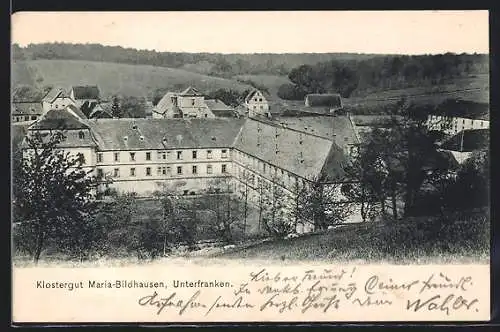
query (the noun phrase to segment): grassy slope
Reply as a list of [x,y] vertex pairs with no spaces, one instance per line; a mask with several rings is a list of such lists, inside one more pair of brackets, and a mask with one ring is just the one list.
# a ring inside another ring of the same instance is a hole
[[12,76],[13,86],[21,84],[31,85],[35,83],[39,86],[50,85],[66,87],[77,85],[94,84],[98,85],[103,96],[109,96],[116,93],[134,96],[145,96],[157,88],[175,89],[175,85],[193,86],[202,91],[220,88],[243,90],[250,88],[250,86],[231,80],[204,75],[178,69],[140,65],[131,65],[111,63],[70,60],[35,60],[22,62],[12,64]]
[[[397,263],[411,262],[416,263],[425,263],[439,261],[445,261],[456,262],[460,260],[480,261],[487,261],[489,256],[487,248],[488,238],[487,234],[482,244],[477,241],[471,244],[453,246],[447,250],[445,255],[439,248],[429,249],[430,244],[417,241],[412,247],[406,240],[404,245],[398,244],[391,245],[390,234],[394,234],[396,227],[382,223],[371,222],[367,223],[343,225],[336,229],[320,234],[312,234],[293,239],[285,240],[279,239],[244,249],[216,256],[216,258],[292,261],[329,261],[370,262],[385,261]],[[487,233],[487,229],[479,226],[477,232],[479,234]],[[404,234],[397,231],[398,236]]]
[[259,85],[263,85],[269,89],[269,93],[273,96],[277,96],[277,92],[280,86],[284,84],[288,84],[292,83],[287,76],[269,75],[265,75],[239,75],[234,77],[235,80],[247,80],[255,82]]

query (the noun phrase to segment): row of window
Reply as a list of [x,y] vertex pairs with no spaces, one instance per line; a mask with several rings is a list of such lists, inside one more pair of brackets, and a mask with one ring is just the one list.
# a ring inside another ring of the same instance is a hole
[[[168,166],[160,166],[156,169],[158,177],[163,175],[172,176],[172,167]],[[176,175],[183,175],[185,170],[183,166],[176,166]],[[138,174],[135,167],[129,168],[129,176],[134,177]],[[198,166],[194,164],[191,168],[191,174],[195,175],[198,174]],[[206,174],[213,174],[213,165],[206,165]],[[145,167],[145,176],[152,176],[152,167]],[[112,175],[114,177],[120,177],[120,168],[114,168]],[[221,173],[226,174],[227,172],[227,165],[222,163],[221,168]],[[99,168],[97,170],[97,175],[100,177],[104,176],[103,169]]]
[[25,121],[36,120],[37,118],[37,116],[31,116],[31,117],[27,115],[23,116],[15,116],[14,118],[15,120],[13,121],[18,122]]
[[[170,151],[157,151],[157,160],[167,160],[167,155],[170,155]],[[101,164],[104,160],[104,156],[103,153],[97,153],[97,162]],[[152,161],[152,152],[147,151],[149,152],[145,152],[145,161]],[[120,161],[120,152],[114,152],[113,158],[115,163]],[[183,151],[176,151],[176,160],[183,160]],[[129,152],[129,161],[136,161],[136,152]],[[221,158],[228,158],[228,153],[227,149],[221,149]],[[213,155],[212,150],[206,150],[206,159],[212,159]],[[195,150],[191,152],[192,159],[198,159],[198,151]]]

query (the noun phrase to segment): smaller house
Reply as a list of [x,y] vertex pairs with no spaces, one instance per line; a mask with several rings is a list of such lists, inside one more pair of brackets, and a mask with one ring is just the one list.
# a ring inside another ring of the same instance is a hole
[[192,87],[189,87],[180,93],[174,92],[167,92],[152,111],[152,118],[214,118],[215,116],[205,102],[204,97],[199,91]]
[[268,99],[264,95],[260,90],[254,89],[245,97],[244,104],[248,110],[248,116],[262,115],[269,116],[270,107]]
[[62,88],[54,88],[48,92],[42,100],[42,105],[44,113],[45,113],[53,109],[63,109],[70,105],[76,105],[75,100]]
[[36,120],[43,114],[43,110],[42,103],[38,102],[13,102],[11,106],[11,118],[13,123],[17,122],[32,121]]
[[73,86],[70,92],[70,96],[75,102],[78,107],[81,107],[85,102],[92,103],[98,103],[100,98],[100,94],[99,90],[97,86]]

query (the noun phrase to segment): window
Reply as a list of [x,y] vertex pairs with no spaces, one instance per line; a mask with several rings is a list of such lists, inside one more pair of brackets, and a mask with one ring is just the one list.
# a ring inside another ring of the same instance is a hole
[[151,152],[146,152],[146,160],[149,161],[151,160]]
[[98,153],[97,156],[97,162],[100,163],[103,161],[103,155],[102,153]]
[[97,176],[99,177],[103,177],[104,174],[102,169],[101,168],[97,168]]
[[263,106],[261,104],[260,107],[261,111],[263,108]]
[[212,150],[207,150],[207,159],[212,159]]
[[157,176],[161,176],[162,174],[162,167],[157,167]]
[[191,101],[191,105],[194,106],[195,105],[195,101],[194,97]]
[[182,160],[182,151],[177,151],[177,158],[178,160]]
[[160,151],[162,152],[158,152],[158,159],[161,160],[166,160],[166,152],[164,151]]
[[189,191],[190,190],[184,190],[183,193],[183,195],[188,195]]
[[259,98],[259,102],[262,102],[262,98]]
[[115,168],[113,172],[113,176],[115,177],[119,177],[120,176],[119,169],[120,168]]
[[79,139],[84,139],[85,137],[85,135],[83,131],[81,131],[78,133]]
[[146,176],[151,176],[151,167],[146,167]]
[[266,165],[264,162],[263,167],[263,171],[265,175],[266,172]]
[[37,117],[35,116],[31,116],[31,120],[36,120]]
[[222,164],[221,168],[221,172],[223,173],[227,173],[227,168],[226,164]]
[[197,166],[192,166],[192,174],[197,174]]
[[212,165],[207,165],[207,174],[212,174],[213,172],[213,170]]
[[254,111],[256,108],[255,104],[253,107]]
[[177,174],[180,175],[182,174],[182,166],[177,166]]
[[171,176],[172,171],[170,166],[167,166],[166,169],[166,174],[170,176]]
[[257,102],[259,100],[256,98],[254,98],[254,101]]
[[223,158],[227,158],[227,150],[225,149],[224,148],[221,152],[221,157]]
[[197,151],[192,151],[192,159],[197,159]]
[[130,168],[130,176],[135,176],[135,173],[136,169],[134,168]]
[[130,152],[130,161],[135,161],[135,153],[134,152]]
[[114,160],[115,162],[119,162],[120,160],[119,156],[119,152],[115,152],[114,155]]

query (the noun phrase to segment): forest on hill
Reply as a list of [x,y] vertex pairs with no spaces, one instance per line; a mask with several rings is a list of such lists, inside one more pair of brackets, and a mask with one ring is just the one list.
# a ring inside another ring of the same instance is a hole
[[284,84],[278,89],[278,96],[283,99],[302,100],[307,93],[339,93],[345,98],[354,97],[358,95],[383,90],[402,89],[420,86],[435,86],[442,85],[459,78],[472,77],[479,75],[487,75],[489,71],[489,59],[487,55],[446,53],[435,55],[376,57],[359,61],[355,60],[340,61],[336,60],[318,63],[314,65],[302,65],[289,71],[288,77],[292,83]]
[[255,74],[287,75],[290,70],[303,64],[313,65],[317,63],[332,60],[368,59],[379,55],[367,54],[335,53],[308,53],[286,54],[231,54],[209,53],[161,52],[150,50],[141,50],[130,48],[124,48],[120,46],[106,46],[99,44],[41,43],[43,44],[30,44],[25,47],[21,47],[15,43],[12,47],[13,61],[22,60],[52,59],[78,60],[121,63],[126,64],[137,64],[184,69],[205,74],[227,77],[236,75]]

